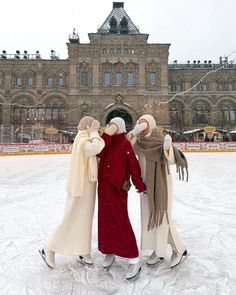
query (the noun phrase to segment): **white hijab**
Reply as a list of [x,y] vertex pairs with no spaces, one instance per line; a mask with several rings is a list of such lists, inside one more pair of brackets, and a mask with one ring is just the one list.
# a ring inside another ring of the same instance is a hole
[[117,124],[118,130],[116,134],[126,133],[126,129],[125,122],[122,118],[118,117],[113,118],[110,122],[111,123],[109,124],[114,123],[116,126]]

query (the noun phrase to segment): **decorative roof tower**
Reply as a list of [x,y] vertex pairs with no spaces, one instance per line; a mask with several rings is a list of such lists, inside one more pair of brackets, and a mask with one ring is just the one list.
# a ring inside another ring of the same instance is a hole
[[98,29],[97,33],[102,34],[140,34],[139,30],[135,25],[127,14],[124,9],[124,2],[113,2],[113,9],[100,28]]

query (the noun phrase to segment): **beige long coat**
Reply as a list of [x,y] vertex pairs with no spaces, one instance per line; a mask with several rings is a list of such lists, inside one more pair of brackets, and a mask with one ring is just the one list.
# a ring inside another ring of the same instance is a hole
[[[157,227],[152,230],[148,231],[147,228],[149,217],[149,213],[148,196],[140,198],[141,206],[141,250],[155,250],[158,257],[164,257],[166,253],[167,245],[170,244],[172,248],[175,252],[183,251],[185,248],[172,221],[171,215],[172,203],[172,179],[169,168],[169,174],[168,174],[166,165],[167,184],[168,202],[168,209],[169,225],[165,215],[162,225]],[[139,151],[137,154],[140,164],[142,177],[144,182],[146,182],[146,159],[143,153]],[[165,150],[165,156],[168,161],[168,165],[172,165],[175,164],[174,155],[172,146],[171,146],[168,154]],[[132,141],[133,145],[136,139],[135,137]]]
[[[78,197],[73,197],[68,192],[64,215],[64,216],[61,222],[52,235],[46,246],[46,249],[63,254],[74,255],[83,255],[91,253],[92,224],[94,213],[96,190],[96,182],[89,181],[89,177],[88,164],[85,168],[83,180],[83,194]],[[81,152],[83,152],[85,158],[92,157],[99,153],[104,148],[104,142],[96,131],[90,134],[90,140],[86,141]]]

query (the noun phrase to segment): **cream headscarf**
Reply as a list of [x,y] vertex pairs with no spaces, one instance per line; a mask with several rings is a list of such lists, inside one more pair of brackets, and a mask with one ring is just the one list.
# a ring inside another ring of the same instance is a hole
[[88,142],[90,142],[90,135],[87,129],[92,123],[96,119],[86,116],[80,120],[78,127],[79,130],[76,136],[73,144],[71,157],[70,161],[69,172],[67,181],[66,190],[73,197],[79,197],[83,195],[84,191],[84,181],[87,176],[88,180],[92,182],[97,182],[97,173],[98,169],[96,156],[89,157],[87,158],[84,153],[84,145]]
[[117,117],[113,118],[110,122],[111,123],[109,124],[114,123],[116,126],[117,124],[118,130],[116,134],[126,133],[126,129],[125,122],[121,117]]
[[147,136],[151,135],[152,131],[157,127],[156,122],[153,116],[149,115],[150,114],[146,114],[142,116],[141,116],[138,121],[140,122],[141,119],[146,120],[148,124],[148,129],[149,127],[148,134],[145,136],[149,137]]

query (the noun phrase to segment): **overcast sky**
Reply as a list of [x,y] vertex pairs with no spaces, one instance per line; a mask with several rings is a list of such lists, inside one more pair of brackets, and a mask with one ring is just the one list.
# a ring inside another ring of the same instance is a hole
[[[207,60],[218,61],[219,56],[225,56],[236,50],[236,0],[124,0],[124,7],[131,20],[139,27],[140,32],[149,34],[149,43],[171,43],[169,61],[177,60],[182,63],[191,60]],[[1,1],[0,8],[0,51],[5,50],[9,53],[14,53],[17,49],[21,51],[27,50],[29,54],[39,50],[43,58],[49,58],[51,48],[55,50],[60,58],[67,58],[67,46],[68,36],[75,27],[80,36],[81,43],[89,43],[88,33],[97,31],[111,11],[113,1],[109,0],[37,0],[11,0]],[[229,59],[236,59],[236,54]]]

